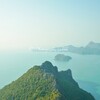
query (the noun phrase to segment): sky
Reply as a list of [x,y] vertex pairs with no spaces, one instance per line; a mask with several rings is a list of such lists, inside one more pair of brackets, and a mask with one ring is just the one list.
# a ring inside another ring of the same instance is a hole
[[0,50],[26,49],[33,48],[50,48],[60,46],[65,46],[71,44],[78,46],[86,45],[89,41],[91,41],[100,42],[100,0],[0,0]]

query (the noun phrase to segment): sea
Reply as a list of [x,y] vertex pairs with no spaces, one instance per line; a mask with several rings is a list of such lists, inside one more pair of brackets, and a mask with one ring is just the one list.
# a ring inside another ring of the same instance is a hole
[[[59,72],[60,71],[64,70],[71,69],[72,71],[73,78],[77,81],[80,87],[81,88],[89,92],[94,96],[96,100],[100,100],[100,55],[84,55],[78,54],[67,52],[34,52],[30,50],[26,50],[28,51],[13,51],[5,52],[1,51],[0,54],[0,89],[4,87],[6,85],[17,79],[26,72],[32,67],[35,65],[41,65],[43,62],[48,61],[52,62],[53,65],[58,67]],[[72,59],[71,60],[67,62],[63,62],[55,61],[54,59],[57,54],[62,54],[67,55],[72,57]]]

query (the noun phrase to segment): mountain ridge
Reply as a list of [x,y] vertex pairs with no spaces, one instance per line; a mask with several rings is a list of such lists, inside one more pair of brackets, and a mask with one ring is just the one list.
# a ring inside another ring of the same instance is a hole
[[10,84],[6,86],[2,89],[0,91],[0,100],[95,100],[93,96],[89,93],[81,89],[76,81],[73,79],[71,70],[69,69],[65,71],[61,71],[59,72],[56,66],[53,66],[51,62],[47,61],[45,61],[42,65],[38,66],[35,66],[28,70],[28,71],[15,81],[14,81]]

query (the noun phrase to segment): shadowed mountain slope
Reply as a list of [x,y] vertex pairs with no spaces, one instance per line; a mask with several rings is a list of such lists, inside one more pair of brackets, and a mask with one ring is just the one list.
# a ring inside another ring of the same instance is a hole
[[14,81],[10,84],[6,86],[0,90],[0,100],[95,100],[93,96],[89,93],[79,88],[79,86],[77,82],[73,79],[71,70],[69,69],[66,71],[62,71],[58,72],[58,70],[56,66],[53,66],[51,62],[47,61],[40,66],[35,66],[28,70],[28,71],[15,81]]

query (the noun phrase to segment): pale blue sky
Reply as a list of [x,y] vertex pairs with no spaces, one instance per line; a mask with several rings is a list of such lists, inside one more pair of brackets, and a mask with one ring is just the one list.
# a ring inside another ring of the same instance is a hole
[[85,45],[90,41],[100,42],[100,0],[0,0],[0,49],[6,49],[4,50],[13,49],[27,49],[37,47],[48,48],[58,46],[62,46],[72,44],[77,46],[84,45]]

